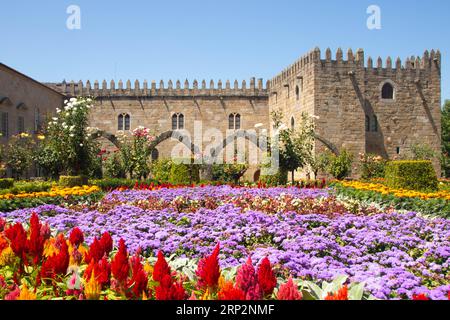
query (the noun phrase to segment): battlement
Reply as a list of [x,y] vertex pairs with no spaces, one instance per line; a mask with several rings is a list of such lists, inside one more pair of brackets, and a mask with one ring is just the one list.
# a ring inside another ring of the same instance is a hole
[[389,56],[384,60],[380,57],[377,58],[375,66],[373,57],[370,57],[365,60],[363,49],[358,49],[354,55],[352,48],[347,50],[347,54],[345,60],[342,48],[337,49],[334,59],[330,47],[326,50],[324,59],[321,56],[321,52],[319,48],[315,49],[307,53],[285,69],[270,81],[270,85],[273,87],[286,84],[286,81],[297,75],[300,70],[313,66],[317,66],[321,68],[325,71],[331,67],[351,66],[355,69],[364,69],[367,73],[374,70],[392,72],[409,72],[413,70],[417,72],[421,70],[439,71],[441,67],[441,54],[439,50],[435,51],[434,49],[430,51],[426,50],[421,57],[417,56],[407,57],[403,64],[401,59],[397,58],[394,65],[393,59]]
[[187,97],[198,96],[232,96],[267,97],[268,93],[268,81],[264,88],[263,79],[259,79],[251,78],[248,86],[245,79],[240,85],[236,79],[233,84],[228,80],[224,83],[220,80],[215,84],[214,80],[209,81],[209,87],[204,79],[200,84],[196,79],[190,86],[189,80],[185,80],[182,86],[180,79],[175,82],[168,80],[167,87],[162,79],[157,86],[156,81],[152,81],[150,84],[146,81],[143,82],[142,87],[138,80],[134,81],[133,86],[131,80],[126,80],[125,87],[122,79],[116,84],[112,79],[108,84],[105,79],[101,84],[97,80],[92,83],[88,80],[85,84],[81,81],[77,82],[72,81],[69,83],[64,82],[56,84],[46,84],[67,96],[117,97],[174,97],[183,96]]

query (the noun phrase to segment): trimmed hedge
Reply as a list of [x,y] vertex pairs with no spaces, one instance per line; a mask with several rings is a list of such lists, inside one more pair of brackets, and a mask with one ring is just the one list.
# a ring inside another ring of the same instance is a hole
[[420,191],[434,191],[438,190],[438,178],[431,161],[393,161],[387,163],[385,172],[386,184],[388,187],[396,189],[404,189]]
[[181,164],[172,163],[169,176],[169,183],[175,185],[189,185],[194,183],[198,183],[200,180],[199,168],[198,165],[189,164],[185,164],[181,163]]
[[80,186],[87,185],[88,183],[88,178],[81,176],[61,176],[59,180],[59,185],[62,187],[66,187],[70,188]]
[[288,181],[288,171],[280,169],[279,169],[277,173],[275,175],[263,176],[261,174],[260,181],[261,182],[269,186],[276,186],[287,185]]
[[13,187],[14,185],[14,179],[0,179],[0,189],[9,189]]

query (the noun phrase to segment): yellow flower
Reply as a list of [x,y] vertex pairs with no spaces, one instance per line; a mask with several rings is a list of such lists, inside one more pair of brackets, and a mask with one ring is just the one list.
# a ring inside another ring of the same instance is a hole
[[16,257],[11,247],[8,247],[2,251],[0,255],[0,267],[8,266],[14,263],[14,261]]
[[44,251],[43,253],[46,258],[47,258],[59,253],[59,249],[56,247],[55,242],[56,244],[56,239],[54,238],[49,239],[44,245]]
[[149,300],[145,292],[144,290],[142,300],[145,301]]
[[208,288],[205,293],[201,298],[200,300],[212,300],[211,294],[210,293]]
[[153,267],[148,261],[144,266],[144,271],[148,274],[149,278],[153,273],[154,268]]
[[95,273],[93,273],[88,283],[85,282],[84,291],[85,295],[88,300],[99,300],[101,292],[101,288],[100,284],[96,281]]
[[24,284],[21,289],[20,292],[20,294],[17,300],[23,301],[32,300],[36,300],[36,294],[33,293],[29,291],[27,286]]

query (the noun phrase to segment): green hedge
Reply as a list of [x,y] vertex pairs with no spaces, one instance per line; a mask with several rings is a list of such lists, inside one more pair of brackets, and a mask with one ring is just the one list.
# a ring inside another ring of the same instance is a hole
[[438,178],[431,161],[392,161],[387,164],[385,172],[386,184],[388,187],[396,189],[406,189],[420,191],[434,191],[438,190]]
[[275,175],[263,176],[261,174],[260,181],[262,182],[269,186],[277,186],[286,185],[288,182],[288,171],[280,169],[279,169],[277,173]]
[[78,186],[83,186],[88,184],[88,180],[86,177],[80,176],[61,176],[59,180],[59,185],[62,187],[70,187],[70,188]]
[[106,179],[96,180],[90,180],[89,183],[91,185],[97,186],[103,190],[106,191],[112,190],[116,189],[120,187],[134,188],[136,184],[136,182],[139,184],[150,185],[152,182],[154,185],[158,185],[157,181],[149,179],[148,179],[144,181],[139,181],[131,179],[111,178],[104,178]]
[[194,183],[198,183],[200,180],[199,167],[198,165],[179,163],[181,164],[172,163],[169,176],[169,183],[175,185],[189,185]]
[[171,173],[172,162],[171,160],[167,160],[161,159],[162,160],[153,161],[150,166],[151,174],[152,178],[157,181],[162,181],[160,182],[166,183],[169,181],[170,171]]
[[0,189],[9,189],[13,187],[14,185],[14,179],[0,179]]

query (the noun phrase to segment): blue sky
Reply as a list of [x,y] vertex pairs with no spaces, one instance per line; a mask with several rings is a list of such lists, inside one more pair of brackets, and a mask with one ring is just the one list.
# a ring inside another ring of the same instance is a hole
[[[425,49],[439,48],[443,55],[443,99],[450,98],[450,70],[448,64],[450,49],[448,15],[450,11],[450,2],[441,0],[418,1],[414,0],[343,0],[290,1],[286,0],[239,0],[215,1],[193,0],[189,1],[137,0],[119,1],[93,0],[46,0],[34,1],[16,0],[1,2],[0,37],[0,61],[41,81],[84,80],[139,80],[200,79],[248,79],[253,76],[260,78],[269,79],[308,50],[318,46],[324,51],[328,46],[335,52],[337,48],[365,48],[366,56],[399,56],[404,60],[407,56],[422,55]],[[370,31],[366,26],[367,15],[366,10],[370,4],[380,5],[382,29]],[[67,7],[73,4],[81,7],[81,30],[70,30],[66,29]]]

